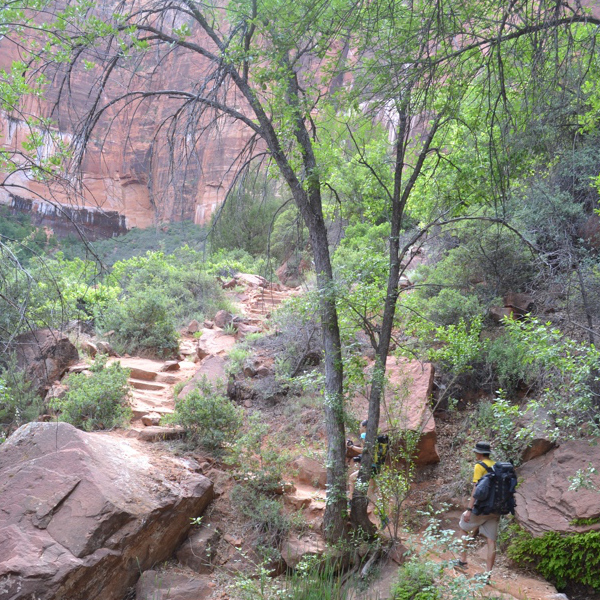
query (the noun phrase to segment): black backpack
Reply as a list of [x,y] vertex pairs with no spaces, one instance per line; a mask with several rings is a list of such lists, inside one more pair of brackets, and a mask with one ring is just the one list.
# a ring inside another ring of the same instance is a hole
[[[383,434],[378,436],[374,447],[372,468],[374,476],[380,473],[381,468],[384,464],[387,457],[389,442],[389,438],[387,434]],[[362,454],[361,454],[353,458],[353,462],[361,462]]]
[[488,472],[478,482],[474,493],[475,503],[473,510],[473,514],[477,515],[500,514],[500,515],[513,514],[516,505],[515,496],[515,491],[517,484],[517,477],[512,463],[508,462],[497,462],[491,468],[481,461],[477,463],[484,467]]

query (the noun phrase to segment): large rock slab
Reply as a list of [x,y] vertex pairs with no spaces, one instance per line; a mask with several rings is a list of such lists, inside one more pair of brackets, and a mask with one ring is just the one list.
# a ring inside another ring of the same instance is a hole
[[190,518],[200,515],[213,497],[212,483],[206,478],[192,472],[176,459],[154,458],[143,452],[139,442],[104,433],[84,433],[65,423],[30,423],[18,429],[0,448],[0,597],[15,600],[122,600],[127,589],[136,582],[141,571],[167,559],[186,536],[190,527]]
[[68,338],[58,331],[47,329],[42,329],[20,335],[14,339],[13,344],[16,352],[17,362],[20,369],[24,370],[32,384],[32,388],[41,396],[45,395],[49,388],[66,373],[70,366],[78,362],[79,358],[78,351]]
[[[437,439],[435,421],[430,405],[433,387],[434,369],[432,364],[402,358],[388,357],[386,364],[386,372],[387,382],[385,392],[385,398],[381,405],[381,413],[379,427],[380,433],[391,433],[404,430],[420,432],[420,439],[417,447],[416,464],[422,466],[436,463],[440,460],[436,445]],[[368,413],[368,401],[364,398],[359,398],[354,403],[355,412],[362,418],[366,418]]]
[[207,356],[202,362],[199,368],[189,382],[184,386],[179,394],[179,398],[185,398],[191,391],[195,389],[202,380],[206,377],[210,383],[215,386],[226,381],[225,359],[220,356]]
[[231,349],[235,346],[236,340],[234,336],[226,334],[219,329],[204,329],[201,337],[197,342],[196,353],[201,358],[211,355],[217,355],[224,356],[228,354]]
[[[535,536],[540,536],[549,531],[556,531],[560,533],[571,533],[592,530],[600,530],[600,522],[585,526],[573,525],[574,520],[586,519],[600,521],[600,496],[598,491],[583,489],[576,491],[570,491],[571,479],[577,471],[587,469],[590,463],[597,467],[600,463],[600,446],[591,446],[587,441],[569,441],[544,455],[527,462],[518,469],[519,484],[516,494],[516,518],[522,527]],[[600,489],[600,473],[593,476],[593,483]]]

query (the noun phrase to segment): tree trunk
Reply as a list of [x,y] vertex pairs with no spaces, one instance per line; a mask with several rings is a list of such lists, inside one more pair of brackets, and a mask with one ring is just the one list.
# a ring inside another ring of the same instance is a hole
[[343,375],[340,334],[335,299],[335,293],[325,224],[322,217],[317,217],[310,228],[310,237],[313,251],[319,296],[325,366],[325,381],[324,400],[326,431],[328,444],[327,459],[327,499],[324,517],[325,536],[328,542],[334,543],[344,539],[347,531],[345,519],[347,499],[346,492],[345,436],[344,413]]

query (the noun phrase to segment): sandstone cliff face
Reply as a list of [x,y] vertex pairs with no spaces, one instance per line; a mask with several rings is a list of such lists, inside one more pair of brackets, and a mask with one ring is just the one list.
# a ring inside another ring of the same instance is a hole
[[[214,115],[204,116],[184,111],[182,120],[178,125],[169,118],[183,104],[183,100],[166,95],[115,106],[105,112],[95,127],[79,172],[77,191],[66,185],[49,186],[33,180],[26,171],[11,175],[4,190],[0,186],[0,204],[34,213],[34,223],[52,228],[59,234],[73,229],[70,220],[81,226],[90,237],[112,235],[133,227],[146,227],[162,222],[190,219],[199,224],[205,223],[222,200],[234,177],[230,167],[249,139],[249,132],[233,120],[221,118],[212,123]],[[97,93],[101,68],[100,64],[88,70],[77,66],[70,75],[68,91],[59,85],[64,74],[58,70],[42,101],[29,101],[20,114],[0,114],[0,147],[19,150],[29,131],[24,119],[29,115],[51,116],[56,125],[56,132],[66,141],[77,140],[82,119]],[[198,55],[176,48],[162,54],[152,52],[124,63],[100,93],[100,106],[109,103],[125,90],[150,91],[192,89],[202,81],[206,73],[206,66]],[[7,68],[20,55],[17,47],[4,37],[0,42],[0,68]],[[172,148],[168,141],[173,131],[182,142]],[[110,11],[114,0],[109,0],[96,8],[100,11]],[[52,151],[50,142],[38,154]]]

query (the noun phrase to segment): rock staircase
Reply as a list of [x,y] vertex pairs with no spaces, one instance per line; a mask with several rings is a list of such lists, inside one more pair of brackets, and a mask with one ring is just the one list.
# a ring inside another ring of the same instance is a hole
[[188,361],[175,362],[136,358],[123,357],[112,359],[112,361],[119,361],[124,368],[130,369],[129,383],[132,389],[131,400],[131,406],[133,413],[132,430],[137,430],[143,428],[147,425],[157,425],[160,418],[173,412],[174,406],[173,388],[177,383],[185,381],[195,373],[196,365]]
[[251,324],[262,324],[265,318],[269,318],[273,310],[282,302],[292,296],[300,292],[295,289],[283,289],[278,285],[271,285],[268,287],[260,287],[248,288],[239,300],[242,306],[242,311],[249,320]]

